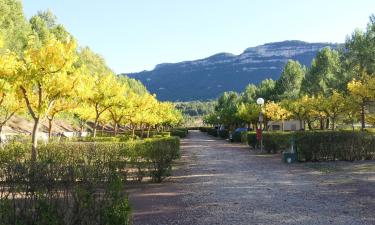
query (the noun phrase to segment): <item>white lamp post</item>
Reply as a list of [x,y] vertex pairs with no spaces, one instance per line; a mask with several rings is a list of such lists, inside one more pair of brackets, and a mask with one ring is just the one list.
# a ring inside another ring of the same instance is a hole
[[218,124],[217,133],[217,137],[219,137],[220,123],[220,116],[217,116]]
[[263,149],[263,144],[262,129],[263,117],[262,112],[262,108],[264,104],[264,102],[265,102],[263,98],[258,98],[256,102],[257,102],[258,106],[259,104],[261,108],[259,115],[260,131],[261,132],[260,135],[260,141],[261,147],[260,145],[261,151],[262,153]]

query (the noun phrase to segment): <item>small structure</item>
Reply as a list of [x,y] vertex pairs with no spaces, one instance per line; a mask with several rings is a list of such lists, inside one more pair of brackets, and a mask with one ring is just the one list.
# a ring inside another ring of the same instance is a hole
[[297,120],[287,120],[285,121],[269,121],[267,124],[268,130],[271,131],[296,131],[305,129],[304,124]]

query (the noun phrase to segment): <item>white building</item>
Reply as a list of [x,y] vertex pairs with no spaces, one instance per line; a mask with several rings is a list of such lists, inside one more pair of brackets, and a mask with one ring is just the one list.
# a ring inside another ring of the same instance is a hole
[[302,123],[298,120],[287,120],[285,121],[271,121],[267,123],[268,129],[268,130],[273,131],[297,131],[303,129],[305,129],[303,121]]

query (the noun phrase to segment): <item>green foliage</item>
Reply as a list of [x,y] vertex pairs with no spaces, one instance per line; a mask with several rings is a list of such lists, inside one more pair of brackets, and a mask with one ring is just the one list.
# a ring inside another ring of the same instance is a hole
[[218,130],[214,128],[207,128],[206,130],[209,135],[216,137],[218,137]]
[[[262,136],[263,138],[263,146],[266,152],[271,153],[278,153],[282,151],[288,150],[290,148],[292,133],[284,132],[263,132]],[[248,145],[255,149],[260,147],[260,142],[258,141],[256,132],[247,132],[247,139]]]
[[219,137],[225,139],[229,138],[229,131],[225,129],[221,129],[223,130],[219,130]]
[[188,134],[188,129],[186,128],[173,128],[171,131],[171,136],[176,136],[181,138],[185,138]]
[[247,132],[247,141],[248,145],[252,147],[254,149],[256,149],[258,147],[258,143],[257,136],[256,132],[254,132],[250,131],[252,132]]
[[177,102],[176,104],[176,108],[181,111],[184,115],[193,116],[203,116],[213,112],[216,102],[214,101],[200,102],[202,101],[192,101],[190,102]]
[[372,134],[367,132],[337,131],[323,132],[325,131],[316,131],[314,132],[300,132],[296,134],[296,142],[299,161],[321,161],[344,160],[350,161],[355,160],[371,160],[375,159],[375,136]]
[[276,83],[275,90],[279,99],[295,99],[299,97],[299,93],[301,86],[302,80],[303,80],[305,76],[306,70],[299,62],[291,60],[289,60],[285,66],[281,75],[279,79]]
[[124,142],[92,142],[88,143],[80,142],[52,143],[40,146],[38,161],[30,161],[31,153],[29,152],[30,144],[24,144],[17,142],[6,145],[0,150],[0,175],[6,182],[0,182],[0,218],[1,224],[88,224],[130,224],[131,219],[130,214],[131,210],[124,190],[124,182],[128,180],[141,180],[147,176],[158,182],[170,174],[172,161],[180,156],[179,147],[179,138],[173,137],[168,137]]
[[[243,135],[247,135],[247,131],[234,131],[232,134],[232,141],[235,142],[244,142],[246,143],[246,137]],[[244,136],[245,137],[244,141],[243,140]]]
[[22,10],[22,2],[17,0],[0,0],[0,35],[3,34],[3,38],[5,42],[5,49],[10,49],[18,54],[22,53],[27,43],[27,37],[30,32],[30,27],[26,20],[25,16]]
[[278,153],[282,151],[286,151],[290,149],[291,144],[291,140],[293,133],[285,132],[264,132],[263,135],[263,141],[264,149],[269,153]]
[[208,132],[208,129],[211,129],[211,127],[201,127],[198,129],[202,132]]
[[337,89],[342,81],[338,76],[340,72],[340,56],[338,52],[329,48],[324,48],[323,50],[319,51],[316,57],[313,61],[311,67],[308,71],[305,78],[302,83],[302,92],[306,94],[312,95],[323,94],[325,97],[332,93],[333,89]]

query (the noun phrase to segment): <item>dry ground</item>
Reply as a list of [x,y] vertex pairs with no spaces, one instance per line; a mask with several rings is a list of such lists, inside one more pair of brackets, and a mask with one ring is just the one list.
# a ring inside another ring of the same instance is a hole
[[264,155],[252,153],[246,145],[233,144],[207,136],[198,132],[190,132],[187,139],[182,140],[182,158],[176,162],[176,167],[172,176],[160,184],[141,184],[129,186],[130,199],[133,206],[134,224],[139,225],[155,224],[159,225],[180,224],[192,225],[199,224],[221,224],[229,225],[252,224],[277,225],[281,224],[362,225],[375,225],[375,162],[346,162],[294,164],[290,165],[282,163],[280,155]]

